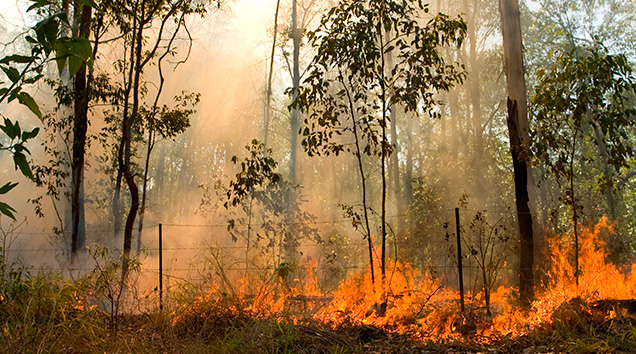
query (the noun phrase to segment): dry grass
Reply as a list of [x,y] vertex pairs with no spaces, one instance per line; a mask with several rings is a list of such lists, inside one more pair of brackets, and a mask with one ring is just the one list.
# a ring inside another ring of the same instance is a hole
[[155,311],[144,314],[120,314],[115,329],[111,325],[112,316],[96,308],[68,311],[76,302],[64,297],[65,289],[56,286],[51,288],[59,291],[57,300],[44,296],[33,296],[21,305],[6,300],[2,302],[0,346],[4,353],[280,353],[476,353],[480,352],[501,353],[537,353],[556,352],[579,353],[615,353],[636,351],[636,320],[631,314],[613,309],[600,309],[579,299],[575,299],[561,305],[554,314],[551,323],[521,337],[479,338],[470,335],[452,342],[420,342],[412,340],[409,333],[394,333],[382,328],[357,324],[345,324],[332,328],[311,320],[303,320],[283,314],[273,317],[235,310],[224,301],[212,301],[183,313],[177,308],[162,312]]

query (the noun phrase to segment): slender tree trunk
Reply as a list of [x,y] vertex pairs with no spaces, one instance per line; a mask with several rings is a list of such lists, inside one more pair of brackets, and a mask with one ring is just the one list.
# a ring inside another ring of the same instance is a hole
[[[295,263],[296,259],[296,235],[293,217],[294,212],[296,209],[296,198],[294,186],[297,184],[297,161],[298,139],[299,113],[296,108],[292,108],[291,112],[290,133],[290,162],[289,171],[291,187],[287,194],[287,229],[284,242],[287,261]],[[302,35],[302,29],[298,27],[297,0],[293,0],[292,5],[292,30],[291,35],[293,42],[293,57],[292,82],[294,90],[293,99],[295,101],[298,95],[297,90],[300,85],[299,52]]]
[[274,20],[274,24],[272,45],[268,75],[267,90],[266,94],[265,111],[265,117],[263,131],[264,138],[263,141],[265,148],[267,148],[268,141],[269,125],[271,117],[271,103],[272,87],[273,73],[275,53],[278,31],[278,17],[280,4],[280,0],[277,0]]
[[120,166],[123,162],[123,157],[124,145],[122,140],[119,145],[117,155],[118,163],[117,174],[115,182],[115,186],[113,198],[112,208],[112,212],[114,232],[114,238],[118,237],[122,229],[123,223],[123,209],[121,199],[121,192],[123,177],[123,171]]
[[576,120],[576,128],[573,135],[571,149],[569,152],[569,170],[567,174],[568,182],[568,194],[567,199],[569,196],[572,209],[572,216],[574,240],[574,250],[575,272],[574,274],[576,287],[578,291],[580,270],[579,265],[579,251],[578,214],[578,202],[575,187],[575,175],[574,166],[578,135],[582,122],[582,118],[579,114]]
[[406,125],[406,150],[405,163],[404,186],[404,205],[408,207],[413,199],[413,152],[412,129],[412,119],[408,118]]
[[481,266],[480,266],[482,274],[483,283],[484,297],[486,305],[486,312],[488,316],[491,316],[490,301],[490,292],[488,279],[486,271],[486,266],[484,261]]
[[149,170],[149,164],[151,153],[153,149],[154,145],[154,132],[152,128],[150,128],[148,134],[148,139],[145,162],[144,171],[142,193],[141,203],[139,211],[138,235],[137,240],[137,247],[136,251],[138,255],[141,251],[141,239],[143,227],[146,204],[147,190],[147,186]]
[[362,191],[362,201],[364,222],[365,230],[368,247],[370,269],[372,285],[375,293],[375,274],[373,256],[373,247],[369,219],[369,209],[367,201],[367,187],[365,174],[362,161],[362,150],[360,146],[360,141],[353,100],[350,92],[347,86],[343,82],[349,105],[349,109],[351,113],[352,129],[354,135],[355,151],[355,155],[357,160],[361,183]]
[[[404,229],[403,221],[404,205],[404,200],[401,194],[399,162],[399,150],[397,132],[397,111],[398,109],[394,103],[390,109],[390,115],[389,117],[391,125],[390,124],[391,145],[393,149],[389,158],[391,178],[393,182],[393,194],[396,207],[397,218],[398,225],[397,229],[400,234]],[[390,71],[394,68],[393,52],[386,53],[387,69],[387,75],[391,82],[393,79]]]
[[[299,52],[302,35],[302,29],[298,28],[297,11],[297,0],[293,0],[292,7],[292,31],[291,35],[293,42],[293,55],[292,82],[294,91],[293,98],[294,102],[296,100],[298,95],[297,91],[300,84]],[[291,112],[290,137],[290,182],[294,185],[296,182],[296,164],[298,133],[298,121],[299,113],[296,108],[292,108]]]
[[[123,176],[129,190],[131,198],[131,205],[126,220],[124,231],[123,260],[122,267],[122,280],[127,278],[129,267],[130,253],[132,245],[132,237],[135,220],[137,216],[139,205],[139,190],[134,178],[131,165],[132,151],[132,126],[138,114],[139,104],[139,89],[142,67],[141,62],[143,43],[143,32],[145,21],[139,21],[136,27],[133,26],[133,34],[136,38],[134,44],[131,48],[134,53],[134,59],[131,64],[133,68],[132,92],[133,100],[130,115],[125,115],[123,120],[122,133],[122,140],[124,144],[123,157],[123,163],[121,166]],[[142,1],[140,18],[145,20],[145,7]]]
[[[603,171],[603,182],[602,186],[610,216],[612,221],[616,221],[616,204],[613,191],[613,181],[612,170],[609,161],[605,139],[597,125],[592,125],[596,138],[596,142]],[[588,111],[588,120],[591,121],[591,113]]]
[[[75,101],[73,121],[73,138],[71,168],[72,179],[71,182],[72,187],[71,208],[72,212],[71,255],[73,260],[77,255],[79,249],[80,250],[85,246],[85,227],[83,186],[87,128],[88,126],[88,105],[89,99],[90,81],[87,77],[87,66],[83,62],[74,78],[74,95]],[[90,27],[92,14],[92,8],[75,2],[74,7],[74,12],[79,18],[78,22],[79,26],[78,37],[88,39],[90,31]]]
[[[381,69],[379,73],[382,77],[380,81],[380,96],[382,113],[380,125],[381,125],[381,147],[380,151],[381,173],[381,210],[380,214],[381,230],[381,260],[380,260],[382,287],[382,297],[383,301],[378,312],[378,316],[385,316],[388,303],[388,295],[386,271],[386,243],[387,239],[386,216],[387,179],[386,163],[387,157],[387,151],[389,144],[387,137],[387,125],[389,106],[387,97],[386,76],[386,59],[384,51],[384,46],[385,40],[383,30],[382,32],[383,24],[380,28],[379,48],[382,48],[381,53]],[[382,19],[384,15],[381,11],[380,18]]]

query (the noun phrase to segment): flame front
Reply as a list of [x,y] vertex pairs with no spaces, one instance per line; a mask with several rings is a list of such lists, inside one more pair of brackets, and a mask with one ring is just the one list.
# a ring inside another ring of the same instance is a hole
[[[313,262],[302,265],[303,277],[275,275],[267,279],[243,278],[232,294],[223,291],[224,296],[218,296],[221,287],[217,286],[206,296],[200,298],[181,313],[198,312],[200,307],[213,301],[218,304],[230,297],[234,299],[223,304],[225,310],[255,317],[273,317],[279,320],[290,320],[295,323],[311,320],[336,328],[345,325],[370,325],[389,331],[410,334],[414,339],[437,340],[450,340],[468,336],[482,342],[521,336],[542,326],[551,326],[555,318],[555,312],[564,304],[576,300],[589,307],[593,302],[606,299],[633,299],[635,295],[636,276],[622,271],[608,261],[603,236],[614,232],[606,219],[602,219],[599,223],[588,229],[583,228],[580,234],[579,273],[577,286],[573,262],[572,235],[553,236],[548,242],[547,258],[549,265],[537,297],[530,310],[522,310],[515,306],[518,291],[514,288],[502,286],[491,293],[492,316],[485,315],[483,293],[466,293],[466,314],[459,311],[459,292],[443,286],[441,280],[406,263],[398,261],[387,264],[386,278],[377,277],[373,283],[369,268],[342,281],[335,292],[329,294],[323,293],[318,286],[317,264]],[[616,309],[611,309],[606,316],[616,316]],[[176,323],[184,317],[176,316]],[[374,274],[381,274],[377,268]]]

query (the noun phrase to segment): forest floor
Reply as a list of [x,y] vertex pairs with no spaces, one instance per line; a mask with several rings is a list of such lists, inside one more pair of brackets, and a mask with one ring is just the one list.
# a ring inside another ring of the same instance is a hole
[[[89,310],[73,313],[59,314],[58,321],[50,322],[45,320],[9,326],[6,321],[1,329],[0,344],[3,353],[405,353],[525,353],[636,353],[636,318],[628,312],[608,315],[607,309],[597,309],[576,299],[563,304],[552,316],[551,321],[520,336],[504,335],[479,336],[468,331],[446,340],[437,339],[415,340],[412,333],[397,333],[388,329],[362,324],[344,324],[335,329],[312,320],[286,320],[280,317],[261,317],[235,312],[228,308],[215,307],[204,311],[192,311],[187,313],[159,312],[138,315],[110,316],[102,311],[93,313]],[[1,314],[6,319],[10,314],[5,312]]]

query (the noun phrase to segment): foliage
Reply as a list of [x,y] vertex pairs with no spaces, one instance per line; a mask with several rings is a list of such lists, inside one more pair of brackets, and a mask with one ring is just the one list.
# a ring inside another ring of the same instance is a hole
[[512,219],[512,214],[508,213],[503,215],[498,220],[490,221],[486,211],[477,211],[468,225],[469,235],[463,238],[470,256],[475,260],[480,271],[487,313],[489,316],[491,313],[491,294],[500,278],[502,270],[515,250],[511,242],[514,238],[514,230],[509,230],[506,225],[512,224],[508,219]]
[[[536,122],[532,134],[532,150],[538,164],[542,164],[552,173],[563,192],[562,202],[577,211],[580,207],[574,184],[579,181],[580,168],[592,163],[601,166],[603,185],[613,186],[617,175],[627,167],[635,153],[632,138],[634,133],[633,122],[636,111],[634,104],[634,95],[636,91],[636,77],[625,55],[610,55],[604,47],[588,47],[556,55],[554,64],[548,69],[542,68],[537,72],[537,83],[532,103]],[[595,147],[596,153],[585,153],[585,145]]]
[[[271,149],[266,149],[264,144],[255,139],[245,147],[249,155],[241,160],[236,155],[230,159],[235,165],[240,165],[240,170],[230,182],[226,193],[227,199],[224,205],[227,210],[240,206],[241,213],[237,217],[228,219],[228,230],[232,235],[232,239],[236,242],[239,236],[245,237],[247,243],[246,256],[246,267],[248,266],[247,257],[252,245],[259,245],[261,241],[265,241],[265,248],[261,249],[261,254],[270,254],[276,264],[280,263],[284,238],[287,232],[295,232],[294,243],[298,243],[304,240],[310,240],[321,242],[319,232],[310,224],[315,221],[315,216],[305,211],[301,207],[303,199],[301,195],[293,205],[288,205],[286,199],[292,189],[298,195],[300,187],[292,185],[283,178],[276,170],[278,163],[271,155]],[[251,239],[254,232],[255,240]],[[287,217],[290,212],[292,217]]]
[[[119,318],[123,312],[123,295],[127,292],[132,292],[134,285],[123,280],[120,277],[121,268],[123,263],[122,256],[117,257],[112,255],[110,249],[96,245],[88,247],[88,252],[94,264],[91,272],[77,282],[84,285],[88,298],[92,306],[96,306],[105,310],[108,314],[110,327],[117,330]],[[131,273],[136,273],[140,272],[141,264],[138,259],[128,259],[128,265]]]
[[259,187],[278,183],[282,178],[279,174],[274,172],[278,164],[271,156],[271,149],[266,149],[264,144],[255,139],[250,144],[245,147],[249,154],[242,162],[237,156],[232,156],[231,161],[235,164],[240,164],[242,170],[236,174],[235,179],[231,181],[227,193],[228,200],[225,204],[225,207],[235,206],[243,201],[245,197]]
[[430,17],[424,26],[422,15],[428,13],[428,8],[419,1],[350,0],[341,2],[324,15],[318,28],[308,34],[309,43],[316,53],[307,70],[308,74],[301,87],[292,91],[296,98],[291,106],[307,113],[299,133],[303,136],[302,145],[309,156],[338,154],[345,152],[353,154],[358,159],[359,180],[362,185],[362,203],[366,239],[369,245],[370,268],[374,270],[369,215],[372,206],[367,200],[367,179],[362,160],[363,156],[379,158],[380,174],[382,186],[380,214],[381,244],[381,273],[385,276],[386,222],[386,160],[395,147],[388,140],[387,129],[390,121],[389,114],[401,109],[412,112],[419,112],[432,117],[439,117],[436,96],[437,91],[447,90],[463,80],[464,72],[454,63],[447,63],[440,51],[442,47],[455,45],[460,46],[466,34],[466,25],[460,17],[453,19],[441,13]]
[[[27,159],[27,154],[31,154],[24,144],[29,140],[34,138],[39,133],[39,128],[35,128],[30,131],[22,131],[18,121],[14,123],[7,118],[4,118],[4,124],[0,125],[0,128],[11,141],[7,144],[0,144],[0,151],[9,151],[13,156],[13,160],[15,168],[20,170],[23,175],[33,180],[34,177]],[[14,220],[16,220],[14,213],[15,209],[5,202],[0,202],[0,212]],[[4,195],[16,187],[18,183],[8,182],[0,188],[0,195]]]
[[[0,324],[3,329],[0,339],[0,344],[6,351],[17,352],[32,351],[37,346],[45,343],[46,351],[51,352],[61,351],[66,347],[75,345],[79,348],[86,347],[91,343],[98,342],[103,332],[102,312],[98,309],[88,305],[86,288],[82,284],[66,280],[58,274],[50,273],[34,274],[32,269],[24,266],[8,266],[3,257],[0,261]],[[50,338],[64,338],[66,342],[54,340]]]
[[[419,11],[428,12],[428,8],[423,6],[416,7],[412,2],[376,1],[343,1],[324,16],[318,29],[308,34],[309,43],[316,49],[316,55],[308,69],[309,74],[300,89],[297,101],[293,104],[308,113],[301,130],[303,145],[310,156],[317,154],[338,154],[344,151],[352,152],[348,141],[340,142],[333,138],[353,131],[354,126],[345,126],[344,122],[351,118],[360,128],[364,154],[378,156],[383,148],[389,150],[388,142],[382,142],[377,129],[385,123],[381,114],[402,105],[405,110],[416,111],[420,107],[432,117],[438,117],[434,95],[437,90],[446,90],[462,80],[464,75],[454,64],[447,64],[438,51],[439,46],[461,45],[465,35],[466,25],[461,19],[451,19],[441,13],[435,16],[422,28],[419,24]],[[394,68],[386,64],[385,54],[396,51]]]
[[[90,43],[85,39],[71,38],[63,36],[62,27],[69,24],[66,14],[62,12],[47,16],[30,29],[24,37],[26,42],[30,44],[30,53],[24,54],[10,54],[0,60],[0,68],[4,73],[9,82],[0,81],[0,103],[5,101],[9,103],[17,99],[19,103],[25,106],[42,121],[43,116],[37,103],[29,93],[23,90],[26,86],[37,83],[43,76],[43,71],[51,55],[55,52],[55,60],[61,73],[64,66],[68,61],[70,78],[75,75],[81,64],[85,62],[92,66],[92,55]],[[39,133],[38,127],[30,131],[22,132],[18,121],[13,122],[4,116],[4,123],[0,127],[11,142],[7,145],[0,143],[0,151],[9,151],[13,156],[14,165],[27,178],[34,180],[33,173],[25,155],[30,154],[24,143],[33,138]],[[15,220],[14,209],[5,202],[0,202],[0,213],[5,215]],[[36,10],[51,5],[50,1],[31,0],[33,3],[26,12]],[[0,190],[0,195],[6,194],[18,184],[7,182]],[[86,5],[95,7],[94,2],[86,0]]]

